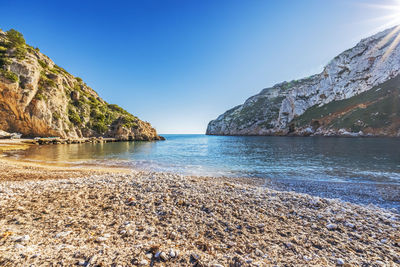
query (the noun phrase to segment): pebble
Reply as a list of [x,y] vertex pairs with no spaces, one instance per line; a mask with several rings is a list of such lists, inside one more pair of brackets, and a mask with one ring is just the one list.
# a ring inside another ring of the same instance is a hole
[[24,249],[25,247],[23,245],[19,244],[15,244],[14,247],[14,248],[19,249]]
[[212,267],[225,267],[223,265],[219,264],[215,263],[217,264],[212,264]]
[[257,248],[256,247],[255,254],[256,255],[260,257],[263,256],[263,252]]
[[71,233],[73,232],[71,231],[67,231],[63,232],[57,233],[55,237],[57,238],[64,237],[70,234]]
[[159,256],[162,260],[166,261],[170,260],[169,259],[166,253],[165,252],[161,252]]
[[353,228],[355,228],[355,225],[351,223],[347,222],[344,224],[346,227]]
[[191,257],[194,261],[198,261],[200,258],[200,256],[198,254],[194,253],[193,254],[192,252]]
[[336,224],[327,224],[326,227],[327,229],[332,230],[336,230],[338,228]]
[[139,262],[139,266],[145,266],[149,264],[150,263],[146,260],[144,259]]
[[303,255],[303,259],[306,261],[310,261],[312,259],[310,257],[304,256]]
[[30,240],[30,236],[29,235],[25,235],[23,236],[17,236],[13,237],[13,238],[12,240],[16,242],[23,242],[28,241]]
[[152,259],[153,255],[152,253],[148,253],[145,255],[147,257],[145,258]]
[[103,242],[107,241],[108,238],[104,236],[103,237],[99,237],[95,240],[98,242]]
[[155,228],[151,227],[147,228],[147,233],[150,234],[154,233],[155,232]]
[[170,257],[173,258],[177,257],[178,255],[177,251],[176,251],[172,249],[170,249],[169,254]]
[[285,246],[289,249],[293,247],[293,244],[289,242],[288,242],[284,244],[286,245]]
[[337,264],[340,265],[344,265],[344,260],[340,258],[337,259]]
[[85,266],[86,265],[86,261],[81,259],[81,260],[78,261],[78,265],[81,266]]

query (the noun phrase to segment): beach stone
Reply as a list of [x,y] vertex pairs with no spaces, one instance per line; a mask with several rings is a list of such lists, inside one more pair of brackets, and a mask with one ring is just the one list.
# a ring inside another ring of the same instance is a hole
[[340,258],[337,259],[337,264],[340,265],[344,265],[344,260]]
[[335,230],[339,227],[335,224],[334,224],[330,223],[332,224],[327,224],[326,227],[328,230]]
[[256,255],[260,257],[263,256],[263,252],[257,248],[256,247],[255,254]]
[[150,263],[146,260],[144,259],[139,262],[139,266],[145,266],[149,264]]
[[29,235],[26,235],[22,236],[17,236],[13,237],[13,241],[18,242],[23,242],[28,241],[30,240],[30,236]]
[[71,231],[67,231],[63,232],[57,233],[55,237],[57,238],[64,237],[70,234],[71,233],[73,232]]
[[95,240],[98,242],[103,242],[107,241],[108,238],[104,236],[100,237],[99,237]]
[[148,253],[144,256],[146,256],[146,258],[151,259],[153,258],[153,254],[152,253]]
[[293,247],[293,244],[289,242],[288,242],[284,244],[286,245],[285,246],[289,249]]
[[212,264],[212,267],[225,267],[223,265],[215,263],[216,264]]
[[151,227],[147,228],[147,233],[150,234],[154,233],[155,232],[155,228],[154,227]]
[[14,248],[19,249],[25,249],[25,246],[24,246],[20,244],[16,244],[15,243]]
[[173,258],[177,257],[177,253],[178,255],[177,251],[173,250],[174,249],[170,249],[169,254],[170,257]]
[[170,260],[169,259],[166,253],[165,252],[161,252],[159,256],[162,260],[166,261]]
[[191,261],[197,262],[200,258],[200,256],[198,254],[194,253],[192,253],[190,257],[191,259]]

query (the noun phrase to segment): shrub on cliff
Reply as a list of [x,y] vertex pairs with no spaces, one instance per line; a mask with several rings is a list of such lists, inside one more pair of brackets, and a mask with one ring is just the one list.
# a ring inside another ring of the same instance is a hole
[[13,54],[16,58],[21,60],[24,59],[27,52],[25,39],[21,33],[13,29],[11,29],[5,33],[7,33],[7,35],[9,43],[9,48],[10,48],[14,49]]
[[68,110],[68,117],[71,122],[75,125],[80,125],[82,123],[81,119],[79,115],[74,109],[70,107]]
[[1,69],[0,70],[0,75],[13,82],[18,82],[19,79],[17,75],[14,73],[13,72]]
[[8,39],[13,46],[24,46],[26,43],[24,38],[22,34],[14,29],[11,29],[6,32],[7,34]]

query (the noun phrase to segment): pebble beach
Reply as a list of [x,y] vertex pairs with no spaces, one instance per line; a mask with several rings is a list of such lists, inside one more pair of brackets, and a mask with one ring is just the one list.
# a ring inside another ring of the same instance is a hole
[[200,177],[130,170],[53,168],[9,161],[2,159],[0,165],[3,175],[0,181],[0,266],[215,266],[286,266],[305,265],[328,266],[395,266],[400,264],[400,215],[394,211],[371,205],[367,206],[304,194],[270,189],[262,179],[252,179]]

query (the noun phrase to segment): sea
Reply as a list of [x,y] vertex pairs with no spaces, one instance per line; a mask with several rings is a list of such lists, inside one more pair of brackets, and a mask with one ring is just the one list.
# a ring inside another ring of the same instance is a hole
[[10,153],[11,157],[37,162],[51,162],[55,164],[71,164],[77,166],[91,164],[105,166],[122,166],[142,170],[170,172],[188,175],[222,177],[251,177],[295,180],[364,183],[400,184],[400,138],[356,138],[334,137],[284,137],[262,136],[221,136],[165,134],[166,141],[148,142],[122,142],[95,144],[88,143],[82,144],[35,146],[23,152]]

